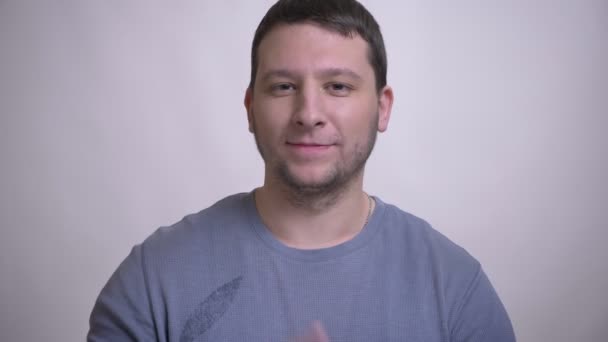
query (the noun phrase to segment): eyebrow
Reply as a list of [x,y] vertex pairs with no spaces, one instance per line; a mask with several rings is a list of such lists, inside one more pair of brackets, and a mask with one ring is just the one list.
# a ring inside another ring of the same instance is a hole
[[[346,68],[327,68],[315,72],[315,76],[323,78],[341,76],[346,76],[358,80],[363,80],[362,76],[350,69]],[[297,74],[291,70],[285,69],[273,69],[263,74],[262,79],[267,80],[273,77],[293,78],[297,78]]]
[[353,79],[362,80],[362,76],[350,69],[346,68],[328,68],[322,70],[318,72],[319,75],[325,77],[346,76],[353,78]]
[[263,80],[267,80],[274,77],[281,78],[295,78],[295,73],[292,72],[286,69],[273,69],[263,74],[262,79]]

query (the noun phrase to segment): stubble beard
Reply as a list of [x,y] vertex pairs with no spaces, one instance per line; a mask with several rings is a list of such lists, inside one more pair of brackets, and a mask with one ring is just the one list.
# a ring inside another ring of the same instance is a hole
[[260,143],[255,122],[254,123],[254,136],[257,148],[267,167],[271,167],[270,174],[279,182],[281,190],[291,204],[295,206],[317,210],[333,205],[349,187],[363,171],[366,163],[374,148],[377,137],[377,129],[373,123],[377,122],[378,116],[377,112],[370,124],[367,141],[363,144],[356,145],[353,154],[353,158],[345,161],[336,161],[326,173],[322,180],[315,182],[305,182],[300,179],[291,172],[286,161],[279,159],[274,159],[266,154]]

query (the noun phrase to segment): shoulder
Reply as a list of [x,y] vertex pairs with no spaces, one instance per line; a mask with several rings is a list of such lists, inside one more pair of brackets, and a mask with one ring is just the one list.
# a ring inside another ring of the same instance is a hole
[[[225,198],[198,213],[185,216],[182,220],[170,226],[160,228],[142,242],[134,247],[108,281],[98,298],[90,318],[89,340],[155,340],[155,328],[159,322],[165,323],[166,304],[185,306],[192,300],[192,293],[206,293],[208,287],[226,278],[222,272],[235,273],[228,267],[218,268],[216,260],[229,261],[233,252],[231,239],[238,240],[238,232],[248,231],[245,206],[248,194],[237,194]],[[189,295],[184,299],[184,293]]]
[[454,242],[434,228],[425,220],[390,204],[382,203],[385,207],[381,222],[384,239],[384,245],[393,250],[393,254],[404,260],[410,266],[420,270],[424,270],[438,282],[444,290],[444,295],[458,297],[462,295],[481,271],[481,265],[467,250]]
[[472,256],[462,247],[431,226],[429,222],[417,216],[403,210],[391,204],[383,203],[385,210],[382,220],[386,233],[390,235],[400,243],[402,247],[406,247],[411,252],[434,259],[434,261],[448,264],[452,266],[457,266],[478,268],[479,264],[476,259]]
[[170,254],[182,254],[195,249],[198,253],[202,250],[211,248],[212,244],[218,246],[233,241],[246,230],[248,222],[246,210],[247,193],[239,193],[224,198],[207,208],[197,213],[187,215],[179,221],[169,226],[160,227],[141,244],[142,252],[146,255],[153,255],[157,257],[166,256]]
[[406,268],[417,270],[413,274],[406,271],[411,277],[424,279],[423,284],[431,284],[436,297],[445,311],[444,317],[455,341],[514,341],[513,329],[507,314],[491,283],[477,260],[464,249],[436,230],[426,221],[389,204],[385,204],[385,210],[382,221],[386,243],[402,254],[395,254],[402,258]]

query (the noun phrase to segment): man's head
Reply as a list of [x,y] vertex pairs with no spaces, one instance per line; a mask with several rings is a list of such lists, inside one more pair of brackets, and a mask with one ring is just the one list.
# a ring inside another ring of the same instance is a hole
[[257,76],[258,60],[258,49],[261,42],[268,33],[276,26],[280,24],[292,24],[306,22],[312,22],[327,30],[335,32],[346,37],[357,35],[368,43],[368,59],[374,70],[376,87],[379,92],[387,83],[387,59],[382,35],[379,26],[371,14],[359,3],[355,0],[278,0],[268,11],[260,23],[255,33],[251,51],[251,77],[249,87],[253,88]]
[[[338,194],[351,186],[360,186],[365,163],[373,148],[377,131],[386,131],[393,98],[391,87],[386,85],[384,48],[378,27],[364,8],[354,1],[339,0],[307,1],[282,0],[271,8],[258,29],[254,41],[252,84],[247,90],[245,98],[250,130],[255,135],[256,143],[266,165],[266,181],[284,186],[302,199]],[[349,7],[366,25],[375,27],[383,61],[379,78],[370,44],[362,34],[368,34],[356,24],[354,31],[349,31],[344,24],[336,24],[336,17],[341,22],[358,22],[345,13]],[[324,13],[332,14],[329,19]]]

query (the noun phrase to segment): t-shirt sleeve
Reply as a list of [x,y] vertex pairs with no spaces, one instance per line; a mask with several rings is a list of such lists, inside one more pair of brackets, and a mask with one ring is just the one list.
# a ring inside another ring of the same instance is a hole
[[462,300],[451,331],[452,341],[457,342],[515,342],[514,332],[508,315],[503,305],[488,278],[480,266],[469,286]]
[[127,341],[156,341],[155,332],[146,283],[142,257],[142,245],[134,247],[129,255],[121,264],[111,277],[101,292],[95,304],[90,317],[90,327],[87,338],[88,342],[110,341],[114,342]]

